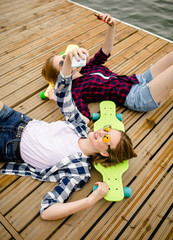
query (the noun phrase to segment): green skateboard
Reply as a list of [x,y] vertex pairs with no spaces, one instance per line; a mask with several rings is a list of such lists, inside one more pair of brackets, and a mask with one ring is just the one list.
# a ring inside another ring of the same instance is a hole
[[[105,167],[100,164],[94,165],[95,169],[99,172],[100,172],[103,178],[103,181],[107,183],[109,188],[108,193],[104,198],[108,201],[120,201],[125,197],[130,197],[131,195],[131,188],[129,187],[124,187],[123,189],[122,179],[122,175],[128,168],[128,160],[125,160],[124,162],[111,167]],[[124,124],[119,120],[122,120],[122,115],[120,114],[116,114],[116,106],[114,102],[110,101],[102,101],[100,104],[100,114],[94,114],[93,116],[93,120],[99,119],[94,123],[94,131],[96,131],[108,124],[112,126],[112,129],[120,130],[124,132],[125,131],[124,126]],[[98,187],[94,185],[93,190],[94,190]]]

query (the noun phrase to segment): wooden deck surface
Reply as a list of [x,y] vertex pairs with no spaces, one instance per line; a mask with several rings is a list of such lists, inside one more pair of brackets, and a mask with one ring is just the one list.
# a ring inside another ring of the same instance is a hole
[[[118,112],[123,114],[123,120],[127,133],[131,137],[138,155],[136,159],[129,161],[130,166],[123,176],[123,186],[130,186],[132,190],[132,197],[118,202],[108,202],[103,199],[92,208],[88,209],[64,219],[56,221],[42,221],[39,215],[40,201],[48,191],[53,189],[56,183],[45,183],[34,180],[29,177],[24,177],[4,175],[0,175],[0,188],[1,192],[0,199],[0,239],[18,239],[41,240],[48,239],[53,240],[104,239],[138,240],[142,239],[169,240],[173,239],[172,222],[173,218],[172,207],[172,161],[173,157],[172,150],[172,128],[173,119],[172,106],[173,100],[172,93],[169,94],[159,109],[146,113],[137,113],[122,107],[118,107]],[[106,25],[101,22],[96,21],[92,11],[86,9],[64,0],[0,0],[0,76],[0,99],[6,104],[36,119],[42,119],[49,122],[64,118],[54,102],[40,100],[39,93],[47,88],[47,84],[41,75],[41,69],[45,60],[54,53],[59,53],[65,50],[68,44],[74,43],[89,50],[91,57],[100,48],[105,35]],[[112,52],[110,59],[106,64],[110,69],[120,74],[141,73],[150,67],[150,64],[155,62],[167,53],[173,50],[173,43],[117,21],[117,31]],[[89,195],[96,180],[101,180],[101,175],[92,168],[90,182],[85,185],[83,189],[75,193],[70,197],[69,202]],[[99,111],[99,104],[93,102],[90,106],[91,112]],[[94,123],[90,123],[91,129]]]

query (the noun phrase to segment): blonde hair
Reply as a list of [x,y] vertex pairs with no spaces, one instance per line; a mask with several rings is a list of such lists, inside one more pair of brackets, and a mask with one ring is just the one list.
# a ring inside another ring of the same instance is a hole
[[55,85],[56,82],[59,75],[59,71],[53,66],[53,62],[54,56],[52,56],[48,58],[45,63],[42,69],[42,73],[41,71],[43,77],[50,83],[53,85]]
[[94,164],[100,163],[104,166],[113,166],[119,163],[121,163],[125,160],[135,157],[137,157],[137,155],[134,150],[131,139],[129,137],[126,133],[120,131],[121,133],[121,138],[119,142],[115,148],[110,149],[109,156],[107,157],[102,156],[100,153],[97,153],[91,156],[92,162]]

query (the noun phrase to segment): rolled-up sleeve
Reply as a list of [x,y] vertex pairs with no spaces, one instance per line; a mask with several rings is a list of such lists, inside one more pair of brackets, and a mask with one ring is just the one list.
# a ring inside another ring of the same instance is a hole
[[101,65],[105,63],[110,56],[110,55],[111,54],[107,55],[103,52],[102,48],[93,56],[95,57],[91,58],[88,64],[88,65],[92,64],[90,65]]
[[90,177],[89,175],[85,175],[83,178],[82,176],[67,178],[69,177],[63,177],[53,191],[47,193],[44,197],[41,202],[41,205],[40,214],[52,205],[53,205],[56,203],[62,203],[66,202],[73,192],[82,188],[85,184],[85,183],[89,181]]

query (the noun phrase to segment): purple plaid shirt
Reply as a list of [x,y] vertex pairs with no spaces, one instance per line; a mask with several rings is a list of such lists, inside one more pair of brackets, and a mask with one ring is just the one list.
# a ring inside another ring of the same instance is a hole
[[135,73],[131,76],[122,75],[118,75],[109,70],[107,67],[102,65],[106,62],[110,54],[108,56],[100,49],[84,68],[83,66],[80,72],[83,76],[80,77],[73,80],[72,90],[73,98],[80,112],[88,118],[90,118],[90,113],[88,107],[88,102],[95,102],[105,100],[111,100],[122,105],[124,102],[130,90],[133,85],[139,83],[138,79],[137,79]]

